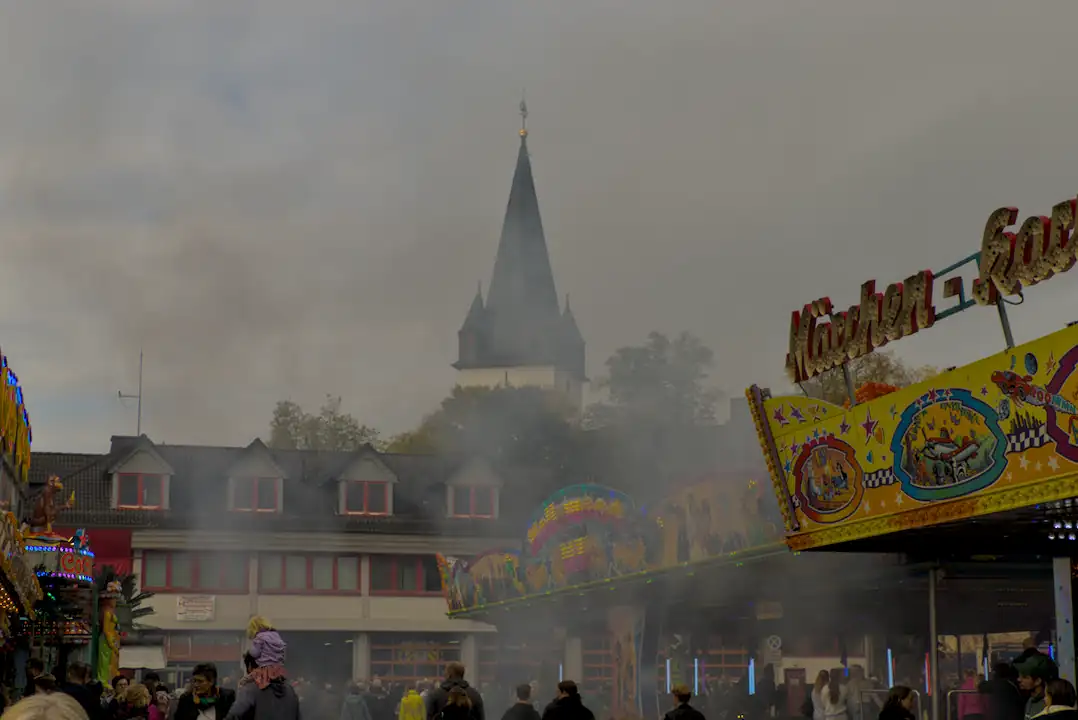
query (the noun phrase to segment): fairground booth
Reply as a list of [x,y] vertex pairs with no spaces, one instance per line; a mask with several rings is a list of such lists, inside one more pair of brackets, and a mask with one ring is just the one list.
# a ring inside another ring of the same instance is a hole
[[[940,272],[922,271],[877,292],[873,281],[862,286],[860,303],[838,313],[824,297],[793,313],[786,366],[797,384],[828,371],[844,373],[849,399],[842,407],[800,395],[780,397],[754,386],[747,393],[785,527],[787,546],[806,557],[814,551],[900,555],[910,571],[902,604],[893,603],[895,614],[921,607],[925,673],[897,667],[897,634],[884,633],[876,647],[877,658],[884,652],[887,682],[918,686],[934,719],[944,717],[949,655],[967,650],[966,666],[985,670],[992,659],[1012,659],[992,650],[990,637],[1020,630],[1056,658],[1063,676],[1075,680],[1072,591],[1073,562],[1078,516],[1078,324],[1015,348],[1005,308],[1021,300],[1026,289],[1075,265],[1078,241],[1074,236],[1075,200],[1057,204],[1050,217],[1032,216],[1013,229],[1019,214],[1011,207],[993,212],[985,228],[981,251]],[[977,305],[990,307],[1002,321],[1002,352],[964,367],[953,368],[915,386],[854,388],[847,362]],[[963,268],[976,272],[968,298]],[[972,650],[961,636],[977,637]]]
[[[518,543],[469,558],[439,558],[451,616],[483,621],[497,627],[483,642],[462,647],[470,681],[483,687],[491,707],[507,704],[514,685],[537,680],[539,702],[549,701],[560,678],[575,680],[596,716],[656,717],[671,707],[670,686],[682,682],[724,705],[713,709],[747,715],[758,683],[804,685],[807,676],[845,661],[867,664],[867,635],[895,597],[878,592],[881,582],[896,587],[908,570],[893,556],[805,557],[789,552],[781,538],[782,521],[771,501],[747,403],[735,403],[730,421],[714,435],[717,470],[668,488],[640,489],[634,494],[605,485],[587,484],[563,488],[538,506]],[[856,589],[840,597],[817,578],[840,573]],[[908,626],[895,632],[917,632],[923,601]],[[796,703],[784,714],[797,715]]]

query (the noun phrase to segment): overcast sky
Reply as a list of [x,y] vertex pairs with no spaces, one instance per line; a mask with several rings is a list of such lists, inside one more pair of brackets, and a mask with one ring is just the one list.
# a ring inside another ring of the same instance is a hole
[[[135,428],[135,404],[120,405],[116,391],[135,392],[140,345],[146,352],[143,428],[155,441],[243,445],[265,431],[275,400],[289,397],[314,408],[326,393],[343,395],[346,410],[389,433],[409,428],[438,403],[452,385],[457,333],[478,280],[488,283],[518,143],[517,103],[526,87],[533,163],[559,293],[570,292],[594,377],[614,348],[641,341],[649,330],[694,330],[717,351],[717,384],[733,395],[750,383],[781,384],[790,311],[825,293],[843,307],[854,302],[864,279],[886,283],[923,268],[939,268],[978,249],[986,216],[1003,204],[1033,215],[1078,192],[1077,2],[927,1],[505,0],[230,0],[0,0],[0,344],[24,385],[38,450],[94,451]],[[994,311],[978,307],[894,348],[912,363],[962,364],[1002,348]],[[1019,343],[1078,319],[1077,270],[1037,287],[1012,315]]]

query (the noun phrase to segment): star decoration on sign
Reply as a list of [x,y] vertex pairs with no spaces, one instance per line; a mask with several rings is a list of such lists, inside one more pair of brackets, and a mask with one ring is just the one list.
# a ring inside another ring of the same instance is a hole
[[800,446],[795,440],[795,442],[791,444],[789,450],[790,448],[791,455],[796,455]]
[[866,461],[871,464],[873,461],[873,455],[872,451],[869,451],[866,455]]
[[871,509],[870,506],[870,502],[866,501],[862,504],[861,511],[864,513],[869,513]]
[[980,393],[983,397],[988,395],[988,390],[986,386],[982,386]]
[[1019,462],[1022,470],[1028,469],[1029,463],[1028,458],[1024,455],[1019,455]]
[[813,438],[815,439],[819,439],[820,437],[820,429],[816,428],[813,433]]
[[791,405],[790,412],[790,417],[796,420],[800,423],[804,423],[805,419],[803,415],[799,409]]
[[787,459],[784,465],[785,472],[789,473],[791,471],[792,465],[791,460]]
[[784,427],[789,424],[789,420],[785,416],[783,413],[783,406],[780,405],[773,413],[773,419],[780,424],[781,427]]
[[1047,464],[1053,471],[1058,470],[1059,465],[1057,460],[1054,455],[1049,457]]
[[903,501],[902,492],[897,492],[895,498],[895,504],[899,506],[903,505]]
[[851,427],[846,420],[844,415],[842,421],[839,427],[840,435],[846,435],[850,431]]
[[866,414],[866,420],[862,423],[860,425],[865,431],[866,440],[872,436],[878,424],[878,422],[871,417],[871,409],[869,408]]
[[938,395],[937,391],[935,389],[931,389],[927,394],[928,399],[930,403],[934,403],[937,401]]
[[949,400],[952,398],[953,394],[951,390],[950,389],[946,389],[941,393],[944,400]]
[[915,405],[916,404],[919,410],[924,408],[925,404],[925,400],[924,396],[917,398]]

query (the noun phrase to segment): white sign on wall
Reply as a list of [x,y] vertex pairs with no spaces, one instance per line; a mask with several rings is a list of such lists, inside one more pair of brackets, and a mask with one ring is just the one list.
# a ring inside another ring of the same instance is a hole
[[213,621],[215,616],[215,596],[209,595],[179,595],[177,599],[177,607],[176,618],[179,621],[198,622]]

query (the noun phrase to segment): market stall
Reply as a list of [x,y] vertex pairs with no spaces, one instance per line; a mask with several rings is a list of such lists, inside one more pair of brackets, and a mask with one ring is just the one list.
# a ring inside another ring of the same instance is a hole
[[[900,552],[928,563],[929,637],[937,637],[935,603],[940,572],[951,562],[1051,564],[1054,579],[1056,624],[1054,650],[1063,675],[1074,680],[1071,584],[1074,543],[1078,537],[1078,325],[1015,348],[1005,308],[1026,289],[1072,267],[1078,255],[1078,239],[1074,239],[1075,200],[1058,203],[1050,217],[1033,216],[1009,233],[1018,216],[1014,207],[993,211],[985,227],[981,251],[939,272],[921,271],[877,293],[874,281],[863,284],[859,303],[839,313],[825,297],[792,314],[786,367],[796,384],[830,371],[845,373],[848,399],[842,407],[803,395],[775,396],[754,385],[747,393],[791,549],[866,552]],[[1004,351],[906,388],[881,388],[859,397],[846,364],[887,343],[932,327],[936,322],[978,305],[995,307],[1002,324]],[[933,717],[939,717],[938,667],[934,643],[929,656]],[[968,298],[962,270],[972,265],[977,273]]]

